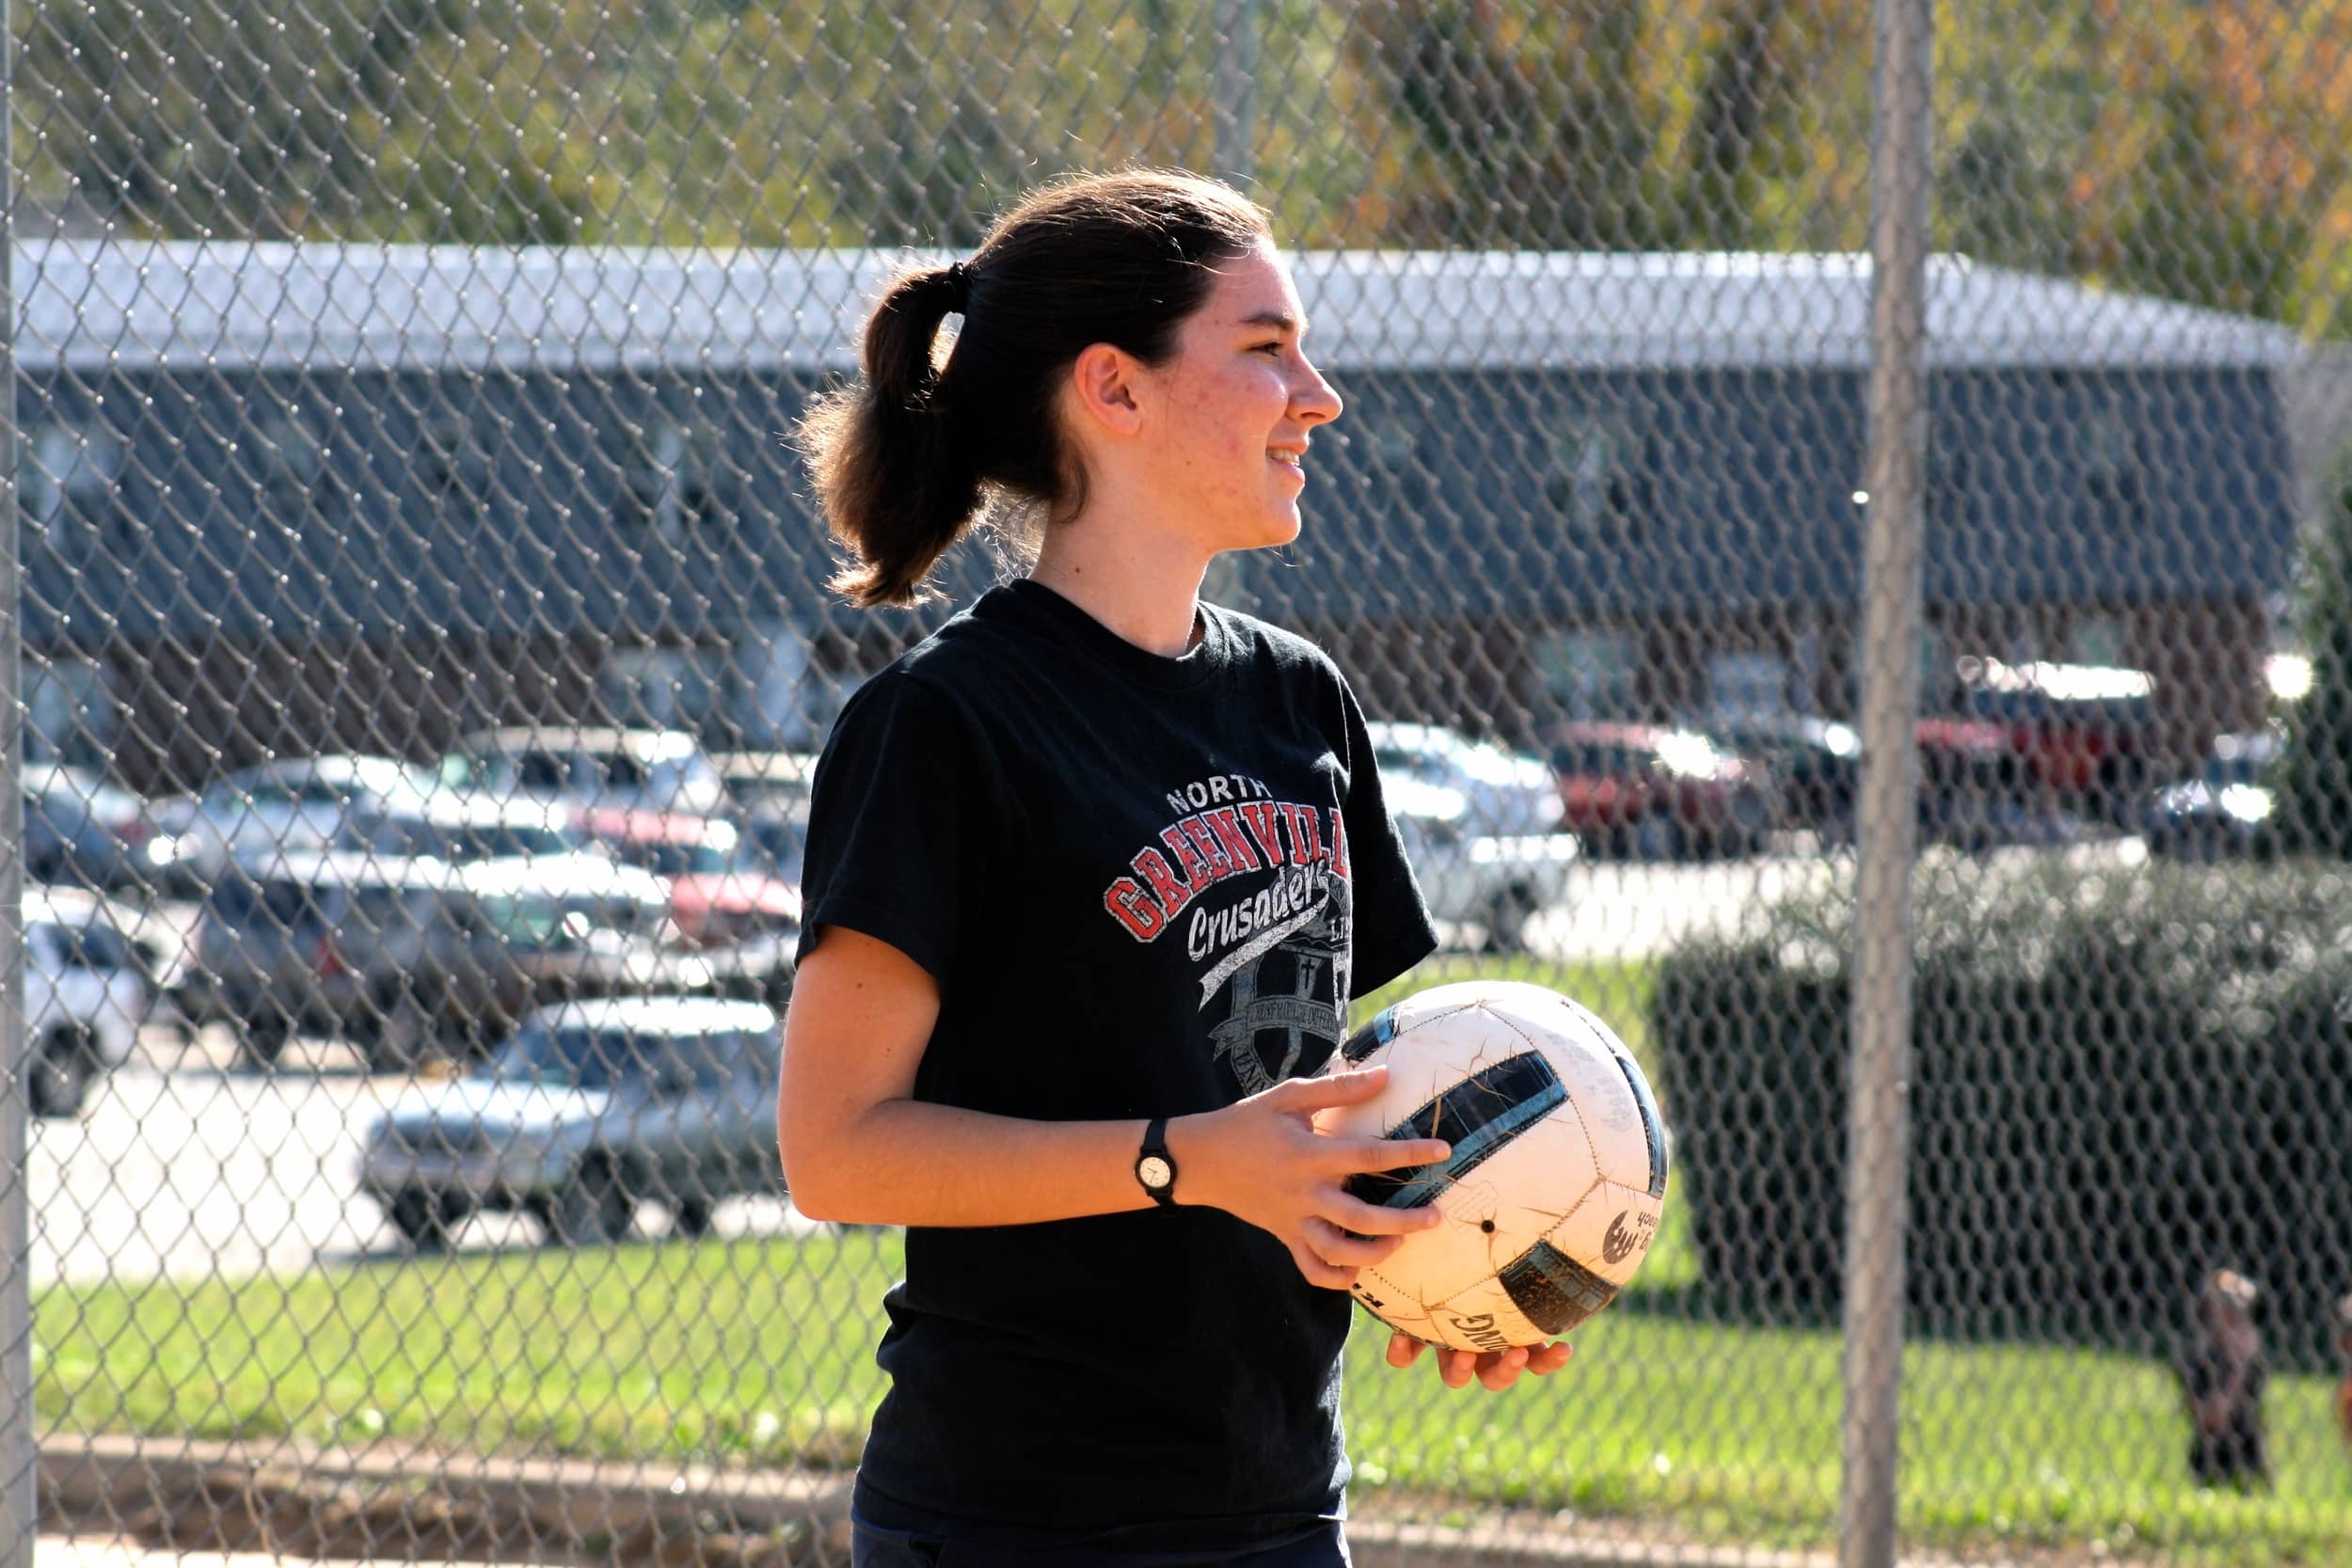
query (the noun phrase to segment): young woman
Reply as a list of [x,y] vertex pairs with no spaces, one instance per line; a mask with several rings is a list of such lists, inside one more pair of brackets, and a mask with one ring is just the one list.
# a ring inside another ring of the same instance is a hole
[[[1375,1073],[1323,1074],[1354,998],[1407,970],[1435,940],[1389,817],[1356,701],[1327,657],[1304,641],[1198,599],[1212,557],[1293,540],[1312,438],[1343,405],[1303,352],[1308,323],[1261,211],[1226,185],[1180,174],[1135,173],[1069,181],[1037,192],[1002,217],[968,261],[899,278],[866,325],[861,382],[818,406],[800,433],[830,524],[853,558],[836,585],[863,605],[909,603],[940,554],[976,523],[1028,528],[1029,576],[993,590],[857,691],[817,769],[803,882],[807,902],[778,1115],[788,1187],[810,1216],[906,1226],[906,1280],[888,1293],[880,1361],[891,1376],[854,1491],[857,1565],[1343,1564],[1339,1361],[1355,1275],[1439,1216],[1365,1204],[1345,1192],[1350,1176],[1445,1159],[1443,1143],[1345,1139],[1318,1131],[1314,1115],[1375,1094]],[[1561,1345],[1438,1358],[1445,1382],[1499,1388],[1565,1361]],[[1406,1366],[1422,1347],[1400,1337],[1389,1360]],[[961,323],[943,360],[936,341],[948,315]]]

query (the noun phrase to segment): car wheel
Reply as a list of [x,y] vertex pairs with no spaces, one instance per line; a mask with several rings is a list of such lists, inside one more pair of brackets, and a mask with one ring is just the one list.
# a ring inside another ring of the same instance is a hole
[[615,1168],[600,1161],[582,1168],[564,1189],[543,1204],[539,1214],[552,1241],[574,1246],[618,1242],[627,1236],[634,1223],[635,1200]]
[[78,1037],[71,1032],[58,1032],[42,1041],[28,1066],[25,1077],[30,1109],[35,1116],[59,1117],[77,1116],[86,1101],[92,1074],[92,1059]]
[[407,1189],[396,1195],[389,1207],[389,1216],[396,1228],[417,1250],[443,1250],[451,1244],[458,1218],[434,1195],[416,1189]]
[[1522,885],[1514,885],[1498,893],[1489,902],[1482,922],[1486,929],[1486,950],[1496,953],[1510,953],[1524,950],[1527,927],[1537,908],[1531,890]]
[[381,1073],[408,1072],[417,1068],[436,1043],[432,1017],[413,995],[404,992],[385,1000],[375,1010],[373,1027],[366,1032],[362,1054],[370,1071]]
[[680,1236],[698,1239],[709,1235],[714,1220],[714,1204],[707,1196],[679,1198],[673,1211],[674,1227]]
[[291,1034],[288,1019],[274,1008],[264,1006],[261,1010],[245,1018],[239,1027],[239,1053],[244,1061],[257,1069],[270,1069],[279,1060]]

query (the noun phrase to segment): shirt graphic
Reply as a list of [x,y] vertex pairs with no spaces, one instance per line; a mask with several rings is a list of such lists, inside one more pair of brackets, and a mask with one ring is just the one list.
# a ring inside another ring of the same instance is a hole
[[[1343,819],[1336,807],[1278,800],[1262,781],[1226,773],[1168,792],[1166,800],[1175,817],[1130,859],[1131,875],[1118,876],[1104,892],[1104,911],[1139,943],[1179,942],[1197,968],[1198,1008],[1208,1016],[1211,1045],[1248,1096],[1320,1064],[1344,1037],[1353,929],[1353,899]],[[1325,1045],[1309,1055],[1310,1039]]]

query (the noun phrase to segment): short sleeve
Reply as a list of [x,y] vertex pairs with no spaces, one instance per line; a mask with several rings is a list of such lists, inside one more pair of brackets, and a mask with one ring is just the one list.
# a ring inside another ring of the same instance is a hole
[[965,886],[980,847],[972,842],[969,736],[953,705],[925,684],[894,670],[879,673],[860,688],[839,716],[814,773],[803,879],[804,912],[797,956],[803,960],[832,926],[850,928],[898,948],[946,985],[959,939]]
[[1429,955],[1437,947],[1437,935],[1387,804],[1365,721],[1353,692],[1342,679],[1340,691],[1345,730],[1348,791],[1342,809],[1347,838],[1355,918],[1352,1001],[1390,982]]

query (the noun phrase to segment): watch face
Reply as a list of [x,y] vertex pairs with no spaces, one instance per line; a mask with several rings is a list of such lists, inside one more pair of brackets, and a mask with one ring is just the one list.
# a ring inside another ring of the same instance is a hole
[[1148,1188],[1154,1190],[1164,1189],[1172,1182],[1173,1173],[1168,1162],[1157,1156],[1146,1156],[1139,1161],[1136,1169],[1139,1180]]

